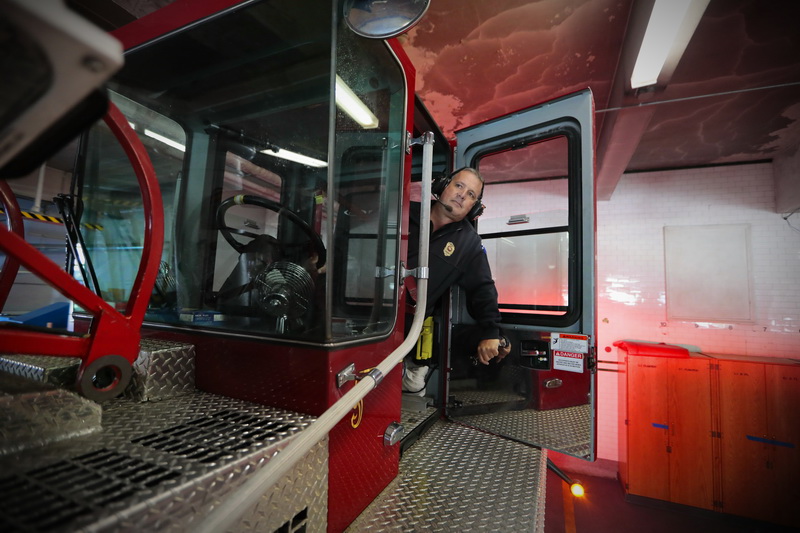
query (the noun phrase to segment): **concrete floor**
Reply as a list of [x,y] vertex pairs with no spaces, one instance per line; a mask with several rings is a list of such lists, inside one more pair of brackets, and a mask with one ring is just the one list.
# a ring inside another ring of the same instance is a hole
[[[585,497],[578,499],[570,494],[566,484],[555,472],[548,470],[547,476],[545,524],[544,533],[626,533],[631,532],[668,533],[790,533],[798,530],[736,516],[654,501],[632,503],[627,501],[618,480],[597,469],[593,474],[570,472],[567,466],[562,466],[556,454],[551,454],[551,459],[570,478],[581,481],[586,491]],[[571,461],[565,460],[564,465],[569,465]]]

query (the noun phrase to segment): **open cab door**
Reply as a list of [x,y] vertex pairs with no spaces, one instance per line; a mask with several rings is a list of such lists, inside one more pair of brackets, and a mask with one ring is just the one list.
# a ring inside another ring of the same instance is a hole
[[447,416],[461,423],[522,442],[591,460],[595,458],[596,405],[595,400],[595,230],[593,98],[589,89],[459,131],[455,167],[470,166],[479,169],[486,182],[482,201],[487,207],[477,223],[498,290],[503,333],[513,345],[509,356],[486,365],[475,364],[466,339],[473,323],[462,292],[453,293],[449,345],[449,374],[446,380]]

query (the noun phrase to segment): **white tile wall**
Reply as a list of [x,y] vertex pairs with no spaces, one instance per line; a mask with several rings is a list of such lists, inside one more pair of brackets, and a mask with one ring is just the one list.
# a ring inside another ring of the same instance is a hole
[[[776,212],[771,163],[764,163],[623,175],[610,201],[599,202],[597,220],[598,342],[599,360],[611,362],[600,368],[614,368],[618,358],[614,341],[628,339],[694,346],[704,352],[800,358],[800,229],[794,229]],[[672,225],[744,224],[750,224],[752,233],[752,271],[754,287],[754,321],[750,323],[704,323],[667,320],[663,243],[663,227]],[[602,370],[598,375],[598,458],[618,461],[618,434],[617,373]],[[520,198],[509,186],[491,196],[491,212],[509,214],[519,211]],[[796,228],[800,228],[800,213],[788,219]]]

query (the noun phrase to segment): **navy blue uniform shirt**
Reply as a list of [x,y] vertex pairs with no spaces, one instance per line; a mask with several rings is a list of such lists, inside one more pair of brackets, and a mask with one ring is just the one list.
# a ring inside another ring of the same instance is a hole
[[[439,299],[456,283],[466,292],[468,310],[481,329],[480,340],[499,337],[499,323],[501,318],[498,307],[498,296],[484,247],[478,234],[470,222],[464,220],[447,224],[431,234],[430,242],[429,275],[426,315],[430,315]],[[420,203],[412,202],[410,208],[408,252],[408,268],[416,268],[418,264],[420,209]]]

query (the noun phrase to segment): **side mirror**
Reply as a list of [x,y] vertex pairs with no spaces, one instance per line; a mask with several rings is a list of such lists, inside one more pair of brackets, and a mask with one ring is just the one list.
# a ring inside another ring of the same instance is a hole
[[409,30],[418,22],[428,9],[431,0],[345,0],[344,5],[344,17],[349,27],[357,34],[364,37],[376,39],[386,39],[395,37]]

